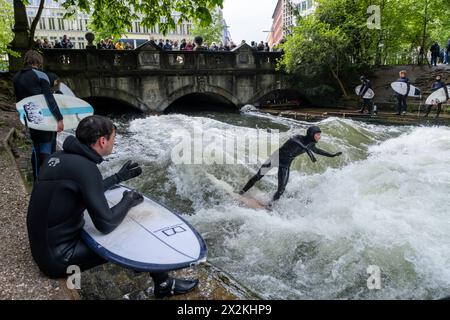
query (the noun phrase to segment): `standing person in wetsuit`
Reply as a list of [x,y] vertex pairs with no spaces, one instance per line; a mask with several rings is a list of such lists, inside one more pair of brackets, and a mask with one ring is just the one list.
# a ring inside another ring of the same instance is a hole
[[290,168],[291,164],[296,157],[304,153],[307,153],[313,163],[317,161],[313,153],[328,157],[334,157],[342,155],[342,152],[338,152],[334,154],[329,153],[316,147],[316,143],[318,143],[321,138],[321,129],[313,125],[313,127],[308,128],[306,136],[296,135],[283,144],[281,148],[276,152],[264,163],[255,176],[253,176],[245,186],[238,194],[242,195],[255,185],[255,183],[263,178],[266,172],[277,165],[275,157],[278,155],[278,162],[279,166],[278,171],[278,188],[273,198],[272,202],[277,201],[284,192],[289,179]]
[[[55,153],[43,164],[38,180],[34,186],[30,200],[27,218],[28,233],[32,256],[43,273],[50,277],[61,278],[67,276],[67,268],[72,265],[77,265],[83,271],[107,262],[86,245],[81,238],[81,232],[84,225],[84,210],[87,209],[96,229],[105,234],[112,232],[123,220],[130,209],[143,201],[143,196],[135,191],[124,191],[122,200],[110,209],[104,192],[119,183],[133,178],[141,174],[142,170],[137,163],[127,162],[115,175],[103,180],[97,165],[103,161],[103,157],[111,154],[115,139],[116,129],[112,121],[107,118],[99,116],[91,116],[82,120],[76,130],[76,137],[70,136],[64,141],[63,150]],[[188,292],[197,286],[198,280],[182,280],[169,277],[167,272],[151,274],[155,284],[154,294],[158,297],[162,297]]]
[[400,78],[395,82],[402,82],[407,83],[407,93],[406,95],[402,95],[398,93],[396,93],[398,102],[397,111],[396,115],[406,115],[407,109],[407,100],[409,89],[409,78],[406,77],[407,72],[405,71],[407,70],[403,70],[399,72],[399,74]]
[[[57,132],[64,131],[64,126],[63,117],[53,96],[52,88],[53,84],[47,74],[39,70],[43,68],[43,56],[36,51],[30,50],[25,54],[24,61],[25,67],[14,76],[13,80],[16,102],[31,96],[43,94],[47,103],[49,109],[57,121]],[[32,151],[31,160],[34,180],[36,180],[39,174],[39,169],[47,157],[55,151],[56,141],[56,132],[44,131],[29,129],[30,137],[32,141]]]
[[363,114],[367,106],[368,114],[372,114],[373,112],[373,99],[368,99],[364,98],[364,96],[369,89],[371,89],[371,82],[365,76],[361,76],[360,78],[361,84],[361,88],[358,96],[363,99],[363,103],[362,107],[358,112]]
[[[433,83],[432,88],[432,92],[436,91],[442,88],[446,88],[446,94],[447,98],[446,102],[449,98],[449,93],[446,87],[446,85],[442,80],[440,75],[437,75],[436,77],[436,81]],[[442,109],[442,102],[441,102],[437,104],[437,111],[436,118],[438,118],[440,113]],[[427,107],[425,117],[429,117],[428,116],[431,111],[432,105],[427,105]]]

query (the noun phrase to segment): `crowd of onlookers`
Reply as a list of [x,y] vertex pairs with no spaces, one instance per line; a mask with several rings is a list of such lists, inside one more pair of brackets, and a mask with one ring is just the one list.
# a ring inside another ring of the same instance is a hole
[[[202,41],[201,37],[195,37],[194,41],[183,39],[181,41],[175,40],[165,39],[167,40],[159,39],[158,41],[152,40],[160,47],[166,51],[196,51],[200,50],[207,51],[231,51],[238,46],[232,41],[224,44],[223,42],[211,42],[211,44]],[[250,45],[255,51],[267,51],[265,52],[272,51],[267,42],[265,43],[262,41],[259,43],[252,41]],[[241,44],[247,43],[244,39]]]
[[57,40],[56,39],[54,43],[49,41],[47,38],[41,39],[37,39],[35,42],[35,48],[38,49],[53,49],[51,48],[59,49],[57,48],[64,49],[72,49],[74,46],[70,39],[66,36],[68,35],[64,35],[61,41]]
[[[200,50],[205,51],[231,51],[238,47],[232,40],[224,44],[223,42],[214,42],[208,43],[203,41],[202,37],[195,37],[194,41],[183,39],[179,40],[161,39],[157,40],[151,39],[154,43],[166,51],[196,51]],[[55,39],[55,43],[51,42],[46,38],[36,40],[35,45],[36,49],[50,49],[54,48],[71,49],[75,46],[65,34],[61,41]],[[135,49],[131,43],[122,41],[113,41],[113,39],[103,39],[97,42],[96,47],[98,49],[111,50],[131,50]],[[252,41],[249,45],[256,51],[266,52],[277,51],[276,47],[271,48],[267,42],[261,41],[260,42]],[[241,45],[247,42],[242,40]]]
[[96,44],[97,49],[116,50],[133,50],[135,47],[131,44],[127,42],[119,41],[115,42],[111,39],[102,39]]

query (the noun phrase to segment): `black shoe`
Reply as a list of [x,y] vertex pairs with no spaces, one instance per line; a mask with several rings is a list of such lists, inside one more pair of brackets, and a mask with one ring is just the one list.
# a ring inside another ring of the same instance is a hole
[[241,192],[240,190],[238,194],[240,195],[244,195],[245,193],[245,191],[241,190]]
[[356,112],[363,113],[364,111],[364,109],[361,109]]
[[155,286],[154,293],[157,298],[161,298],[188,293],[194,289],[198,285],[199,281],[198,279],[190,280],[185,280],[173,278],[169,277],[167,280],[160,284]]
[[400,116],[401,114],[400,113],[396,113],[395,115]]

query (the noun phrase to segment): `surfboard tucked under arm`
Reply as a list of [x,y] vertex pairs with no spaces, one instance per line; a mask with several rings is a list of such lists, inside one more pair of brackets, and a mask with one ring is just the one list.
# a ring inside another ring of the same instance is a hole
[[[185,268],[206,261],[207,249],[205,242],[198,232],[186,221],[180,216],[164,206],[149,198],[144,196],[144,202],[130,210],[124,220],[114,231],[107,235],[103,234],[96,229],[86,209],[85,212],[85,224],[82,234],[82,238],[91,249],[107,260],[128,268],[138,271],[161,272]],[[119,185],[117,188],[107,191],[105,195],[111,208],[122,199],[123,192],[130,189]]]

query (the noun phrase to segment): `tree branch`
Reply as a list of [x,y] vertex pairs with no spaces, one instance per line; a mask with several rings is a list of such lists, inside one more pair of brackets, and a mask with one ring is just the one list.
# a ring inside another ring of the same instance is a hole
[[36,28],[42,14],[42,13],[44,6],[45,0],[41,0],[40,3],[36,16],[33,20],[31,25],[30,27],[29,44],[29,48],[32,48],[34,41],[34,36]]

